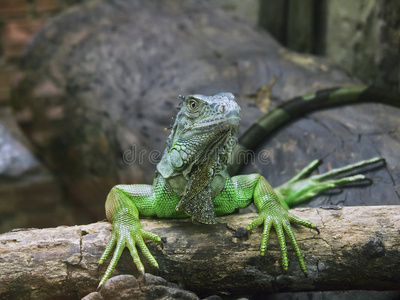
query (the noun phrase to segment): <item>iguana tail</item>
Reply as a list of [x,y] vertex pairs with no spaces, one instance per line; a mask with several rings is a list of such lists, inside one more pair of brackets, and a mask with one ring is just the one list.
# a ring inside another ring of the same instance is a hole
[[239,139],[239,143],[234,149],[231,155],[231,163],[228,167],[228,171],[230,175],[236,174],[241,167],[245,158],[247,152],[253,150],[272,132],[276,130],[283,125],[303,115],[314,111],[337,106],[357,103],[374,102],[387,104],[400,108],[400,94],[386,91],[380,88],[365,86],[348,86],[322,90],[302,96],[296,97],[278,106],[266,114],[253,124]]

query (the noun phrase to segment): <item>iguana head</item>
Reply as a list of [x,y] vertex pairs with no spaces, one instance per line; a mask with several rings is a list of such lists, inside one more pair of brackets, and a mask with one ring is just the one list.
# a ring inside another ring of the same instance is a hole
[[170,135],[167,141],[167,147],[164,153],[162,160],[157,168],[165,179],[178,174],[183,174],[187,180],[194,166],[204,164],[212,155],[215,159],[212,167],[214,173],[225,169],[228,161],[229,155],[234,145],[236,132],[239,126],[240,118],[240,108],[234,99],[234,95],[230,93],[221,93],[213,96],[193,95],[182,97],[183,101],[180,111],[178,113]]
[[221,93],[213,96],[193,95],[182,98],[183,102],[167,142],[167,146],[161,161],[157,166],[157,170],[167,181],[177,194],[181,196],[181,202],[176,208],[192,215],[193,220],[204,223],[211,223],[215,222],[213,218],[212,196],[213,191],[215,188],[212,184],[213,179],[217,176],[225,178],[225,172],[229,157],[235,142],[235,137],[240,121],[240,108],[231,93]]

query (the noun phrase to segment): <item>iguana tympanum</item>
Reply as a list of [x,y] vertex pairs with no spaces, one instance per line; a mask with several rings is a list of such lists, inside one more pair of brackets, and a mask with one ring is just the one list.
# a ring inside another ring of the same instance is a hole
[[[303,272],[307,272],[303,258],[290,223],[299,224],[318,231],[315,225],[288,212],[289,207],[310,198],[323,191],[343,184],[365,180],[363,174],[335,179],[338,175],[383,160],[376,158],[318,175],[306,177],[315,167],[318,161],[313,162],[296,176],[284,185],[273,189],[264,177],[259,174],[229,176],[227,169],[228,162],[235,143],[235,137],[240,121],[240,109],[232,93],[221,93],[214,96],[193,95],[182,98],[182,104],[168,139],[165,151],[159,164],[153,184],[118,185],[112,188],[106,200],[106,214],[113,227],[111,238],[99,262],[103,264],[115,246],[113,257],[100,283],[99,288],[110,277],[125,247],[129,249],[134,262],[140,272],[144,274],[144,267],[138,255],[137,248],[141,250],[145,257],[154,267],[159,266],[144,242],[145,238],[161,244],[160,237],[142,228],[138,216],[165,218],[174,218],[191,217],[194,222],[209,224],[217,223],[215,217],[228,214],[254,203],[259,212],[259,216],[246,227],[249,231],[263,224],[260,254],[265,255],[271,227],[275,228],[281,249],[283,270],[288,268],[288,260],[285,239],[285,233],[291,242]],[[277,108],[258,121],[243,138],[236,149],[240,150],[253,148],[262,137],[284,122],[306,112],[335,105],[361,101],[375,101],[376,95],[365,87],[347,87],[349,88],[331,89],[297,98]],[[394,99],[388,99],[386,103],[393,104]],[[379,101],[386,101],[380,97]]]

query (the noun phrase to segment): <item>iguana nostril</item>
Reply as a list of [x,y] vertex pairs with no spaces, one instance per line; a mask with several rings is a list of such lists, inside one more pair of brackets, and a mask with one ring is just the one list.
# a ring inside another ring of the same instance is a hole
[[240,114],[238,109],[231,109],[225,116],[225,117],[229,122],[232,126],[233,125],[239,126],[240,120]]

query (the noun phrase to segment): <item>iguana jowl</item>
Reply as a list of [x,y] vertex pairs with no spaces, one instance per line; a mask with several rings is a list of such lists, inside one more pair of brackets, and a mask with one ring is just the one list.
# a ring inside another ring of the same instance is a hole
[[[231,93],[222,93],[214,96],[193,95],[185,97],[169,137],[162,159],[158,165],[153,185],[138,184],[134,185],[118,185],[112,188],[107,198],[106,205],[107,219],[113,224],[113,231],[109,242],[99,262],[103,263],[115,247],[113,257],[100,283],[99,287],[110,277],[125,247],[129,249],[135,264],[140,272],[144,273],[144,269],[137,252],[137,246],[153,266],[159,266],[145,244],[143,239],[149,239],[160,244],[160,237],[143,229],[140,224],[139,215],[148,217],[171,218],[191,217],[194,222],[213,224],[216,216],[226,215],[254,203],[259,212],[258,217],[246,227],[249,231],[263,224],[263,233],[260,250],[261,255],[265,254],[271,226],[276,230],[282,254],[282,264],[284,269],[288,269],[288,260],[285,239],[285,233],[291,241],[303,273],[307,272],[301,252],[290,223],[299,224],[318,231],[317,227],[312,223],[295,216],[288,211],[289,206],[306,200],[325,190],[341,185],[366,179],[362,174],[333,180],[336,176],[363,166],[383,160],[376,158],[318,175],[304,178],[315,167],[317,162],[313,162],[290,181],[274,190],[264,177],[259,174],[241,175],[230,177],[227,171],[227,166],[240,120],[240,109]],[[329,106],[319,103],[315,108]]]

